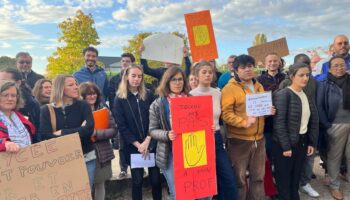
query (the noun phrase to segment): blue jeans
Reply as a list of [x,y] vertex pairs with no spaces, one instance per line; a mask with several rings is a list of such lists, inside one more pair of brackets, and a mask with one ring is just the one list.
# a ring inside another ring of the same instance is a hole
[[218,192],[217,199],[220,200],[236,200],[238,199],[237,192],[237,186],[235,174],[228,156],[223,146],[223,142],[222,137],[220,133],[220,131],[215,131],[215,141],[216,163],[216,171],[218,187]]
[[90,186],[91,191],[93,191],[94,176],[95,172],[96,164],[96,159],[92,159],[94,160],[91,160],[87,162],[85,162],[86,164],[89,180]]
[[174,181],[174,177],[173,160],[173,156],[171,151],[168,156],[168,164],[166,169],[162,169],[163,174],[167,182],[169,188],[170,196],[170,200],[175,200],[175,194]]

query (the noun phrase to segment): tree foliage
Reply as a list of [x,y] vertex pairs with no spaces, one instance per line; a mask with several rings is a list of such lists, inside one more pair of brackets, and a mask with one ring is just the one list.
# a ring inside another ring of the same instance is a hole
[[[124,53],[125,52],[132,53],[135,57],[137,65],[138,64],[140,64],[140,54],[139,49],[144,39],[153,34],[157,34],[159,32],[141,32],[137,34],[134,37],[129,40],[128,41],[127,45],[122,48]],[[148,63],[149,67],[154,68],[158,67],[163,66],[163,63],[158,61],[156,61],[148,60]],[[184,42],[184,45],[187,46],[188,42],[187,37],[183,34],[179,32],[172,32],[172,34],[173,34],[182,38],[183,38]],[[151,84],[153,84],[156,80],[156,79],[150,76],[146,75],[145,78],[146,83]]]
[[254,39],[253,42],[253,46],[255,46],[263,44],[267,42],[267,38],[265,34],[263,33],[259,34],[261,33],[257,34],[256,34]]
[[0,59],[0,69],[8,67],[16,67],[16,60],[15,58],[11,58],[6,56],[1,56]]
[[48,58],[47,77],[51,79],[60,74],[71,74],[78,70],[82,66],[84,65],[84,58],[82,54],[82,50],[87,47],[91,45],[95,46],[100,44],[99,38],[95,28],[93,23],[95,23],[91,14],[86,15],[80,10],[78,10],[75,16],[67,19],[59,24],[58,26],[61,31],[58,41],[64,45],[57,48],[56,52],[52,53],[54,54]]

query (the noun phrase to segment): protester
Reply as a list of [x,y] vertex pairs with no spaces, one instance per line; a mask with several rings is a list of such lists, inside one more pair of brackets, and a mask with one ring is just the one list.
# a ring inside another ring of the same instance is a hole
[[[21,96],[24,101],[24,105],[19,109],[19,112],[27,118],[35,127],[37,129],[39,128],[40,120],[40,105],[36,99],[32,96],[31,88],[24,82],[22,80],[22,75],[17,69],[9,67],[8,68],[4,68],[0,70],[0,80],[10,80],[14,81],[21,92]],[[41,140],[39,134],[36,134],[34,138],[33,139],[33,143],[37,142]]]
[[171,121],[171,115],[170,106],[172,98],[179,98],[188,96],[188,88],[185,75],[181,69],[177,67],[172,67],[165,72],[161,82],[157,90],[159,97],[152,104],[150,108],[150,118],[149,131],[152,138],[153,139],[157,140],[156,159],[156,164],[162,171],[165,177],[169,187],[170,195],[170,199],[175,200],[174,176],[173,157],[171,147],[171,142],[175,140],[177,134],[172,130]]
[[191,73],[188,77],[188,84],[191,90],[195,89],[198,85],[198,81],[195,75]]
[[99,88],[103,95],[103,102],[104,104],[106,100],[107,102],[108,92],[108,79],[105,70],[97,65],[98,55],[98,51],[96,48],[92,47],[88,47],[83,50],[83,54],[85,62],[85,66],[84,66],[79,70],[72,75],[77,79],[78,83],[79,84],[80,84],[84,82],[90,81],[96,84]]
[[[316,175],[313,174],[313,168],[314,164],[315,154],[306,157],[306,160],[304,165],[302,169],[300,180],[300,191],[304,193],[305,193],[311,197],[319,197],[319,194],[310,184],[312,177]],[[317,83],[315,79],[311,76],[309,76],[309,79],[306,86],[303,89],[306,95],[310,97],[310,101],[311,99],[316,106],[316,91]],[[309,57],[305,54],[299,54],[294,57],[294,63],[303,63],[309,66],[311,72],[311,67],[310,65],[311,61]],[[292,84],[291,78],[286,78],[280,85],[280,89],[286,88]],[[320,149],[320,156],[322,151]],[[319,141],[318,144],[320,143]]]
[[[332,47],[333,47],[333,56],[339,56],[344,58],[345,60],[347,73],[350,73],[350,56],[349,51],[350,47],[349,44],[349,40],[347,36],[343,35],[337,35],[334,40]],[[322,73],[316,76],[315,78],[317,81],[321,81],[326,79],[328,75],[328,70],[330,69],[329,64],[331,63],[327,62],[323,64],[322,69]]]
[[[121,56],[121,69],[120,73],[114,76],[110,79],[109,88],[109,107],[113,114],[114,110],[114,102],[117,90],[118,90],[120,82],[121,82],[124,71],[135,62],[135,58],[133,54],[129,53],[123,53]],[[118,149],[119,157],[119,161],[120,173],[117,178],[121,179],[126,178],[127,174],[128,165],[125,158],[124,149],[125,143],[119,132],[117,136],[113,138],[113,142],[115,149]]]
[[236,179],[226,152],[223,147],[224,147],[222,138],[220,132],[220,128],[219,121],[221,113],[221,93],[219,89],[211,87],[214,77],[215,70],[210,63],[205,61],[200,61],[193,69],[194,73],[198,81],[199,85],[195,89],[191,90],[190,94],[194,96],[212,96],[213,102],[213,118],[215,134],[215,151],[216,167],[216,171],[218,187],[218,192],[217,199],[222,200],[237,199],[237,192]]
[[219,77],[221,78],[218,78],[218,86],[220,89],[224,89],[223,88],[229,81],[232,77],[233,73],[232,72],[233,68],[232,68],[234,61],[234,59],[238,56],[232,55],[230,55],[227,60],[226,66],[227,68],[227,72],[226,72]]
[[21,114],[17,111],[23,102],[22,101],[19,89],[15,82],[11,81],[0,81],[0,151],[13,152],[18,152],[20,148],[28,146],[32,144],[32,138],[36,130],[32,123],[28,120]]
[[34,88],[35,83],[40,79],[44,79],[44,76],[38,74],[32,70],[32,60],[33,60],[29,53],[25,52],[18,52],[16,56],[16,66],[17,68],[21,73],[23,80],[21,80],[26,82],[31,88]]
[[[115,100],[115,104],[114,111],[119,130],[120,133],[126,143],[124,151],[128,165],[131,165],[131,154],[142,154],[143,159],[148,159],[149,153],[156,153],[156,143],[152,141],[148,131],[149,123],[149,108],[154,99],[153,94],[145,88],[144,81],[144,75],[141,67],[137,66],[130,66],[125,71],[117,92],[117,97]],[[131,168],[132,184],[132,200],[142,200],[142,190],[144,170],[143,168]],[[153,199],[158,200],[162,199],[161,179],[160,170],[158,167],[150,167],[148,170],[150,182],[152,186],[152,195]]]
[[94,121],[90,105],[87,102],[79,100],[80,98],[77,82],[73,76],[67,75],[58,75],[53,82],[52,93],[50,99],[50,104],[41,107],[40,118],[40,124],[39,133],[44,140],[58,137],[70,134],[77,133],[79,134],[80,139],[89,178],[91,190],[94,182],[94,176],[96,164],[95,161],[96,157],[94,147],[91,138],[94,131]]
[[[280,56],[276,53],[272,52],[273,53],[268,53],[265,57],[265,66],[267,71],[260,75],[257,79],[262,86],[263,86],[265,91],[271,91],[271,93],[277,90],[281,82],[285,79],[286,75],[281,72],[281,60]],[[276,200],[277,190],[273,182],[272,170],[271,165],[271,144],[272,140],[271,138],[273,126],[273,118],[274,117],[270,116],[265,118],[264,134],[265,140],[265,145],[267,157],[265,166],[265,174],[264,178],[265,194]]]
[[[240,55],[234,60],[233,68],[234,76],[222,90],[221,106],[222,110],[222,118],[227,126],[227,148],[228,154],[231,160],[237,177],[238,199],[261,199],[264,195],[264,181],[263,183],[265,168],[265,141],[263,133],[264,123],[264,116],[260,117],[248,116],[246,112],[246,95],[260,92],[264,92],[263,86],[253,78],[254,76],[254,71],[255,61],[253,57],[246,55]],[[247,169],[249,172],[249,188],[246,179],[246,175]],[[271,108],[271,113],[274,114],[274,108]]]
[[291,86],[283,89],[274,94],[274,104],[277,110],[274,119],[274,125],[272,139],[272,155],[275,168],[275,178],[278,191],[278,198],[282,200],[298,200],[300,199],[298,190],[299,188],[300,177],[304,164],[306,156],[310,156],[314,153],[314,149],[317,144],[318,124],[318,118],[316,106],[310,97],[306,95],[303,91],[307,84],[311,73],[310,66],[303,63],[295,63],[289,68],[289,72],[292,82]]
[[[115,121],[110,111],[109,114],[109,127],[106,129],[95,129],[93,133],[92,137],[95,141],[96,161],[96,167],[94,177],[94,192],[95,200],[105,200],[105,181],[109,180],[112,176],[111,160],[115,158],[112,146],[110,140],[117,134],[117,130]],[[108,109],[102,105],[102,95],[95,83],[89,82],[84,82],[79,86],[79,90],[82,97],[90,106],[92,111],[97,111],[101,109]]]
[[44,105],[49,103],[50,99],[51,92],[52,88],[52,83],[50,80],[44,79],[39,79],[35,84],[32,91],[32,94],[37,101],[38,101],[40,105]]
[[[330,179],[330,191],[333,198],[338,199],[343,199],[343,195],[340,189],[339,170],[342,158],[345,156],[346,160],[347,171],[350,172],[350,148],[349,144],[350,140],[349,133],[350,135],[350,75],[346,73],[346,61],[343,56],[335,56],[329,60],[329,72],[326,80],[320,82],[317,91],[317,102],[321,128],[327,130],[326,137],[328,142],[327,149],[328,149],[327,156],[327,169]],[[348,172],[348,181],[350,177]]]

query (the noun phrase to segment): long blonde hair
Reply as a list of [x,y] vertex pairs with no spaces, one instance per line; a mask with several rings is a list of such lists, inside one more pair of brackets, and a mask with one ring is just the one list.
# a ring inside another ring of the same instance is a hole
[[[67,78],[71,78],[76,79],[71,75],[59,75],[53,80],[52,89],[52,90],[50,98],[50,103],[60,104],[62,103],[63,105],[63,101],[64,91],[65,81]],[[80,96],[80,95],[81,94],[77,95]],[[78,97],[77,99],[79,99]]]
[[142,79],[137,89],[138,89],[139,96],[141,100],[145,100],[146,98],[146,89],[144,83],[144,75],[143,71],[141,67],[137,65],[132,65],[125,69],[125,70],[122,76],[122,79],[119,85],[118,91],[116,92],[116,96],[123,99],[127,99],[129,89],[129,85],[128,76],[130,72],[130,70],[135,68],[139,69],[142,73]]

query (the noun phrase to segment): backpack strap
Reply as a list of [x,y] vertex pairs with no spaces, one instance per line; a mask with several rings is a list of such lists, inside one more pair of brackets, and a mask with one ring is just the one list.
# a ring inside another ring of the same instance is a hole
[[50,115],[52,130],[54,132],[56,132],[56,117],[54,109],[52,105],[51,104],[47,104]]

